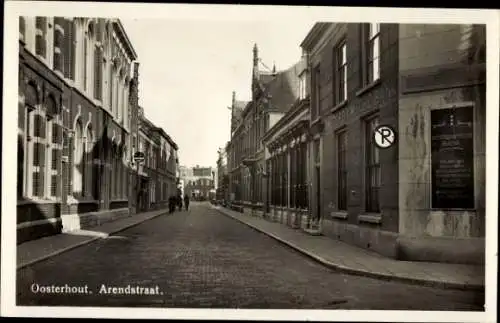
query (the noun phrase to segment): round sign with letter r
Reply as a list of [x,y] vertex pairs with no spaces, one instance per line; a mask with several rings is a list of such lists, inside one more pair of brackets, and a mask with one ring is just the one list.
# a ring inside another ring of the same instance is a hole
[[373,135],[375,144],[376,144],[378,148],[382,148],[382,149],[391,147],[396,141],[396,134],[394,130],[391,126],[385,125],[379,125],[374,131]]

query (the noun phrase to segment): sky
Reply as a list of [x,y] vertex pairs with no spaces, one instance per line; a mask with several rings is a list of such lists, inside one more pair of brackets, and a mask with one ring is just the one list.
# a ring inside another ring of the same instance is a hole
[[219,147],[224,147],[230,136],[230,107],[234,90],[238,100],[250,100],[253,48],[254,43],[258,45],[259,55],[265,65],[272,68],[275,63],[277,70],[285,69],[297,62],[301,56],[300,44],[314,24],[314,21],[268,21],[176,20],[155,18],[157,19],[120,19],[137,54],[139,63],[139,104],[144,108],[145,116],[156,125],[162,127],[179,146],[179,163],[186,166],[215,166],[218,156],[217,151]]

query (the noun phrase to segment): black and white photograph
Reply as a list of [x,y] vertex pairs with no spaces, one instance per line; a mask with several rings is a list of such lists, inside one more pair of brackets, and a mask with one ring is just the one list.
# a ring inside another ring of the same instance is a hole
[[326,7],[74,2],[8,1],[5,6],[2,190],[2,316],[278,320],[351,320],[483,322],[496,321],[498,156],[500,17],[498,10]]

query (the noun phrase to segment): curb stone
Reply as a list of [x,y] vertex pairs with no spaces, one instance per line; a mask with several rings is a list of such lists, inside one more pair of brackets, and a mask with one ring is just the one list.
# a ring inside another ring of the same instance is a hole
[[485,286],[477,284],[466,284],[433,280],[429,280],[395,275],[374,272],[358,269],[348,267],[331,262],[312,252],[302,248],[291,242],[277,236],[239,218],[227,213],[223,210],[219,208],[213,208],[222,214],[227,216],[248,226],[253,229],[270,237],[287,246],[320,263],[325,266],[337,271],[353,275],[367,277],[389,281],[398,281],[413,284],[444,289],[451,289],[477,291],[484,291]]
[[[18,270],[50,258],[63,253],[82,246],[93,242],[97,240],[102,239],[102,237],[92,237],[64,248],[55,251],[42,256],[38,258],[33,259],[17,265],[16,270]],[[168,212],[161,212],[161,213],[145,218],[133,223],[124,226],[105,234],[109,236],[123,231],[162,215],[168,214]]]

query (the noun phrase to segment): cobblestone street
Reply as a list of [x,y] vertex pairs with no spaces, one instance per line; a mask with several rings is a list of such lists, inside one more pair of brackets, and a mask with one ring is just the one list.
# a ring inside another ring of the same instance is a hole
[[[194,203],[190,210],[163,215],[105,239],[99,240],[19,270],[17,278],[17,305],[102,306],[204,307],[226,308],[341,309],[432,310],[483,310],[484,292],[446,290],[348,275],[337,273],[284,246],[276,241],[212,209],[208,203]],[[118,295],[101,293],[103,285],[107,287],[159,287],[159,295]],[[33,286],[88,286],[89,294],[53,294],[32,292]]]

